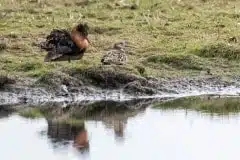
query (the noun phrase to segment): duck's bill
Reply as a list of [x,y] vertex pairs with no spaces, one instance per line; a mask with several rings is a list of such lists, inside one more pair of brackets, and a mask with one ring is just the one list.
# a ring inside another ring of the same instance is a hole
[[86,36],[86,39],[90,45],[90,42],[88,38]]

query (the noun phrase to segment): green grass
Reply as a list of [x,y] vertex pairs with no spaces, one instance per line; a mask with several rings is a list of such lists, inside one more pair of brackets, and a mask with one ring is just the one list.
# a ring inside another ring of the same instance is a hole
[[239,113],[240,111],[240,102],[239,98],[216,98],[212,97],[209,99],[205,97],[188,97],[186,98],[182,98],[170,101],[165,102],[158,104],[155,105],[154,108],[164,109],[168,110],[169,109],[186,109],[199,111],[207,113],[211,113],[218,114],[222,115],[232,113]]
[[[132,0],[126,0],[127,6],[122,4],[116,5],[120,1],[116,0],[70,0],[66,1],[54,0],[33,0],[31,1],[25,0],[18,1],[0,0],[0,37],[4,37],[4,43],[0,43],[0,69],[8,73],[25,77],[41,77],[49,73],[69,69],[81,68],[84,69],[101,65],[100,60],[105,52],[105,49],[113,45],[113,43],[123,40],[129,41],[133,47],[133,54],[127,56],[129,60],[124,70],[128,70],[143,76],[165,77],[198,76],[201,71],[210,68],[212,75],[225,76],[239,75],[240,71],[239,58],[240,31],[239,29],[240,13],[237,6],[240,6],[240,1],[236,0],[214,0],[210,1],[196,0],[140,0],[136,9],[131,9],[131,5],[135,4],[138,1]],[[90,27],[90,34],[91,46],[81,61],[75,61],[70,64],[68,62],[44,63],[43,60],[46,53],[41,51],[37,46],[40,41],[47,36],[52,29],[57,28],[65,28],[69,29],[80,22],[87,22]]]

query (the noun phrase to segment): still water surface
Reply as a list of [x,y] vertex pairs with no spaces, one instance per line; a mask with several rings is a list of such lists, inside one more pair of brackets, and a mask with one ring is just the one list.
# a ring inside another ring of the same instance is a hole
[[130,160],[134,159],[139,160],[213,160],[239,160],[240,156],[239,148],[240,148],[240,114],[232,114],[221,116],[205,114],[195,111],[187,111],[183,109],[173,110],[167,110],[155,109],[151,107],[139,112],[133,116],[122,118],[115,118],[99,120],[85,120],[85,128],[89,137],[89,146],[83,150],[78,149],[74,144],[74,137],[83,130],[81,127],[72,127],[67,125],[53,124],[44,118],[35,119],[35,120],[25,118],[15,113],[0,118],[0,160],[84,160]]

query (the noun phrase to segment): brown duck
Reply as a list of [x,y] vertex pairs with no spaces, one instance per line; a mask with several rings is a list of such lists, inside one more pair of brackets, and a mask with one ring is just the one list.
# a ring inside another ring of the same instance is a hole
[[88,34],[88,32],[89,28],[87,24],[80,24],[73,28],[71,32],[68,31],[64,29],[54,29],[47,37],[45,42],[41,43],[41,48],[48,52],[44,60],[45,62],[56,61],[66,61],[77,60],[81,59],[89,45]]

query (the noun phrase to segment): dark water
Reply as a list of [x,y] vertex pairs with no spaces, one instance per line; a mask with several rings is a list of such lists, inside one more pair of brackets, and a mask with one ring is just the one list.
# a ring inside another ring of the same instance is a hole
[[[180,108],[155,108],[148,103],[134,103],[135,107],[131,108],[132,103],[125,105],[125,110],[111,109],[117,106],[124,109],[124,106],[113,103],[101,109],[102,104],[94,104],[99,107],[96,112],[91,109],[91,115],[85,116],[81,125],[76,125],[65,123],[59,123],[52,118],[46,117],[33,119],[25,118],[14,112],[1,114],[0,123],[0,160],[44,160],[80,160],[84,159],[99,160],[129,160],[135,159],[142,160],[156,160],[160,159],[167,160],[211,160],[215,159],[220,160],[238,160],[240,156],[239,147],[240,149],[240,116],[237,112],[225,114],[211,113]],[[89,142],[81,147],[76,145],[83,133],[88,135]],[[61,115],[69,115],[71,109],[60,114]],[[140,110],[135,108],[137,106],[144,107]],[[224,102],[216,100],[215,104]],[[70,116],[73,116],[76,111],[75,109]],[[235,98],[234,105],[237,105],[236,100]]]

